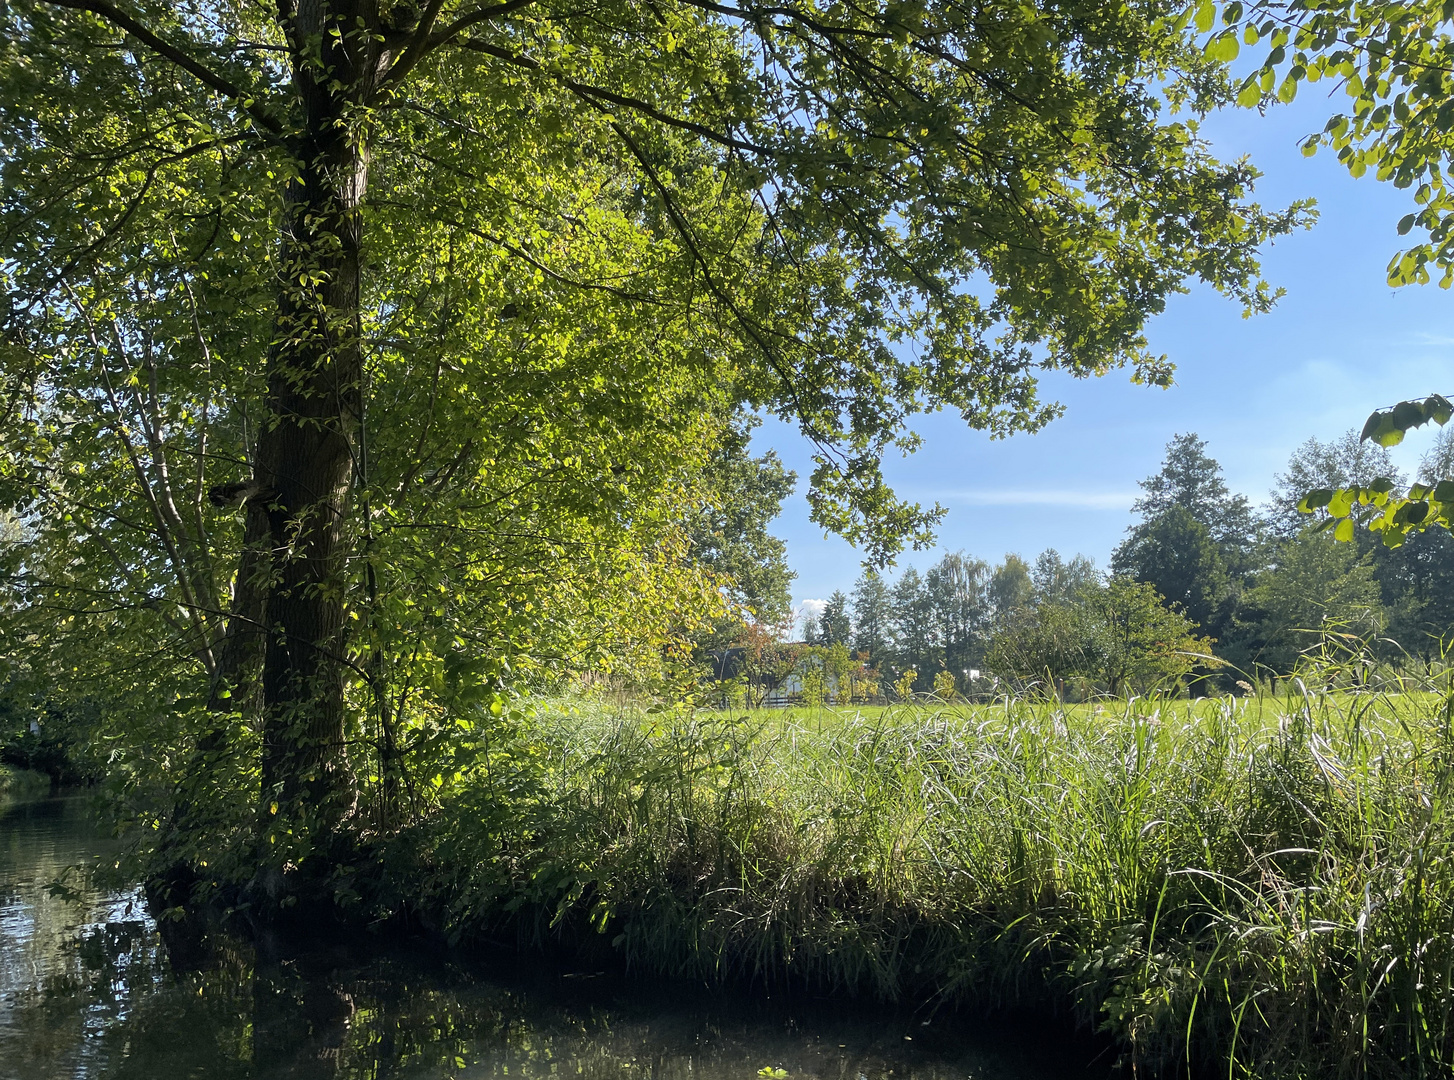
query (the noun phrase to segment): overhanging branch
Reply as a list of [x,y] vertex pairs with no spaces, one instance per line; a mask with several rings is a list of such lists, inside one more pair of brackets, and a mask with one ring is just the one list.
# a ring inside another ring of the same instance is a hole
[[207,86],[233,101],[258,125],[275,136],[283,136],[283,126],[278,120],[257,106],[251,94],[159,36],[138,20],[104,0],[44,0],[54,6],[92,13],[134,37],[154,52],[185,70]]

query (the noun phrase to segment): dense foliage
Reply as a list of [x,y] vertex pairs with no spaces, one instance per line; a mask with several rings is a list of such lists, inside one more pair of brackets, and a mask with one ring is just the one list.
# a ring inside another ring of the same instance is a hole
[[[1298,223],[1301,208],[1269,214],[1247,200],[1254,169],[1211,159],[1193,117],[1230,93],[1223,66],[1197,46],[1175,3],[814,6],[435,1],[423,5],[311,0],[265,8],[223,0],[24,0],[4,6],[0,67],[0,411],[3,502],[27,537],[7,559],[5,649],[19,694],[66,692],[101,709],[117,767],[179,836],[207,831],[257,856],[259,895],[276,904],[352,858],[360,821],[391,830],[466,730],[528,679],[563,670],[660,669],[721,617],[723,596],[768,615],[783,593],[749,491],[780,492],[787,478],[740,438],[753,413],[781,416],[817,447],[809,497],[815,518],[881,560],[926,537],[940,511],[904,503],[885,486],[877,463],[888,448],[913,449],[905,418],[944,407],[991,433],[1037,428],[1057,412],[1035,392],[1046,367],[1092,376],[1128,364],[1142,381],[1166,382],[1169,365],[1146,351],[1143,326],[1193,276],[1261,311],[1273,300],[1255,262],[1260,243]],[[187,815],[251,798],[258,831],[194,828]]]
[[[1253,0],[1249,3],[1202,0],[1195,8],[1195,26],[1204,35],[1207,54],[1232,62],[1244,43],[1267,50],[1236,92],[1238,105],[1261,108],[1294,99],[1302,85],[1328,80],[1348,97],[1348,111],[1332,114],[1322,131],[1306,136],[1302,152],[1311,157],[1322,147],[1332,148],[1354,178],[1368,174],[1413,192],[1414,209],[1396,223],[1400,237],[1418,230],[1425,236],[1393,255],[1386,272],[1389,285],[1428,284],[1437,270],[1441,289],[1454,285],[1454,198],[1447,185],[1454,159],[1454,109],[1449,102],[1454,83],[1454,9],[1440,0]],[[1448,460],[1408,489],[1388,471],[1304,488],[1298,509],[1318,516],[1340,541],[1352,541],[1360,525],[1377,534],[1387,547],[1399,547],[1413,534],[1454,529],[1454,482]],[[1454,414],[1454,406],[1440,393],[1373,411],[1359,437],[1385,447],[1398,444],[1407,431],[1432,420],[1443,426]]]

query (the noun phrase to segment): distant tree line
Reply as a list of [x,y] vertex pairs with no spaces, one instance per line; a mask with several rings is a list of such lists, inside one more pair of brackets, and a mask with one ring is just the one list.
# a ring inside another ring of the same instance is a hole
[[[1433,659],[1454,633],[1454,537],[1441,530],[1412,536],[1402,547],[1387,548],[1365,531],[1354,544],[1336,544],[1296,507],[1306,491],[1369,483],[1375,476],[1405,482],[1384,449],[1351,433],[1327,443],[1311,438],[1295,451],[1263,508],[1227,488],[1220,466],[1194,432],[1172,438],[1160,471],[1140,483],[1143,493],[1131,509],[1137,517],[1104,573],[1090,559],[1046,550],[1032,564],[1012,553],[996,566],[961,552],[949,553],[925,572],[909,567],[895,580],[868,569],[848,593],[837,591],[803,622],[803,641],[811,647],[843,646],[883,684],[929,692],[951,675],[962,690],[971,671],[1014,683],[1044,682],[1060,692],[1122,692],[1210,679],[1225,687],[1237,681],[1290,674],[1306,651],[1321,647],[1329,632],[1385,658]],[[1420,481],[1454,474],[1454,433],[1445,433],[1419,464]]]

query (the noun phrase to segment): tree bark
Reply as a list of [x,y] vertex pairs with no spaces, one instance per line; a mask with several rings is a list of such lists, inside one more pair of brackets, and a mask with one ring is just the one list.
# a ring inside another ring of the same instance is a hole
[[268,369],[268,421],[258,440],[254,479],[271,493],[268,510],[271,562],[262,681],[264,727],[258,886],[271,902],[299,889],[288,877],[314,878],[328,869],[341,822],[353,809],[354,789],[345,749],[346,533],[362,407],[362,354],[360,308],[362,222],[360,210],[368,179],[367,112],[387,65],[374,4],[347,0],[304,0],[281,14],[293,55],[293,81],[303,118],[296,150],[297,175],[287,185],[276,334]]

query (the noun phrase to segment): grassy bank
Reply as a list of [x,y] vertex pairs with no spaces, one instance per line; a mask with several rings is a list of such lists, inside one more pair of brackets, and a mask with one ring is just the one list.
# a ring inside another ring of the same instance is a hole
[[914,707],[816,716],[649,713],[543,703],[513,741],[490,748],[471,781],[445,793],[444,812],[407,840],[426,868],[408,884],[420,908],[441,911],[456,933],[522,933],[615,952],[640,969],[717,981],[795,981],[831,991],[944,1004],[1021,1002],[1056,1008],[1113,1032],[1138,1070],[1256,1076],[1445,1076],[1454,1060],[1454,829],[1449,820],[1454,761],[1447,711],[1434,696],[1369,694],[1062,709],[1032,702],[957,709]]
[[43,773],[0,765],[0,799],[21,800],[40,797],[48,793],[52,787],[51,778]]

